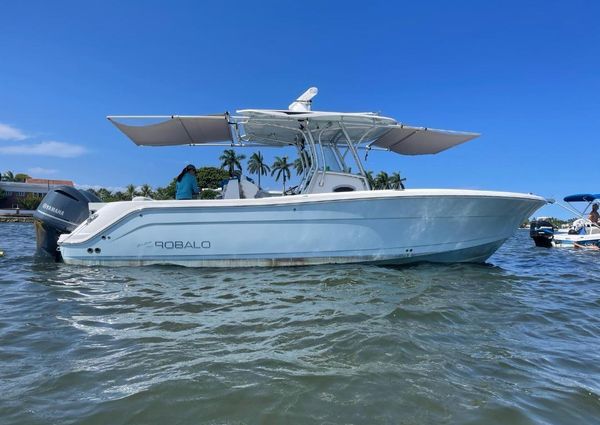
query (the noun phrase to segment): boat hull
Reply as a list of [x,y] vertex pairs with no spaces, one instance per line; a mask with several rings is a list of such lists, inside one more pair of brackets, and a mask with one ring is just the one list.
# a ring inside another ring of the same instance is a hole
[[538,196],[496,192],[447,190],[405,190],[323,194],[288,197],[226,201],[170,201],[118,202],[101,208],[94,219],[79,226],[72,234],[58,240],[63,259],[68,264],[131,266],[159,264],[168,264],[197,267],[292,266],[299,265],[357,263],[396,265],[423,261],[440,262],[484,262],[517,229],[521,222],[546,202]]
[[586,234],[582,235],[576,234],[563,234],[559,233],[554,235],[553,242],[552,240],[553,247],[562,248],[590,247],[596,247],[600,246],[600,234]]

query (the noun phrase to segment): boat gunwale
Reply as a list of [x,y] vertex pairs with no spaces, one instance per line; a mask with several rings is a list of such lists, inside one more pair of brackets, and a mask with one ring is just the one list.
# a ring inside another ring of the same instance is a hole
[[[113,220],[93,233],[77,241],[70,242],[67,240],[76,235],[80,229],[89,223],[85,221],[71,233],[65,235],[64,239],[58,241],[59,246],[64,244],[72,246],[86,243],[134,215],[156,210],[161,210],[174,208],[184,210],[195,208],[220,208],[278,207],[283,206],[305,204],[315,204],[362,201],[369,200],[391,200],[401,198],[413,199],[455,197],[470,198],[481,198],[536,201],[546,203],[546,199],[536,195],[507,192],[501,192],[474,190],[446,189],[409,189],[403,190],[362,191],[319,194],[311,194],[251,199],[221,200],[198,200],[136,201],[120,201],[109,204],[117,204],[130,207],[125,209]],[[358,197],[347,194],[372,195]],[[254,201],[268,201],[275,200],[280,202],[251,202]]]
[[305,194],[282,196],[275,196],[259,198],[223,199],[165,200],[120,201],[105,203],[90,203],[91,208],[97,205],[105,206],[118,204],[120,205],[129,204],[136,207],[145,206],[152,206],[157,208],[180,207],[219,207],[223,206],[234,207],[268,205],[283,205],[301,203],[312,203],[376,199],[385,199],[399,197],[421,198],[438,197],[469,197],[519,199],[527,199],[541,201],[547,204],[548,200],[538,195],[512,192],[464,189],[408,189],[400,190],[388,189],[386,190],[375,190]]

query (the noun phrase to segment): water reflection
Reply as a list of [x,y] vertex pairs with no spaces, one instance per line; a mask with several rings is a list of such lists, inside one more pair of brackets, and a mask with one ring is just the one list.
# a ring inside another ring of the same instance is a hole
[[[485,265],[440,265],[422,264],[398,268],[359,265],[252,269],[191,269],[176,267],[108,268],[37,262],[27,251],[33,244],[20,230],[8,238],[10,256],[1,259],[0,358],[1,389],[0,414],[5,423],[244,423],[283,422],[306,423],[474,422],[478,423],[595,421],[600,413],[598,339],[600,335],[600,268],[589,254],[533,248],[524,234],[518,234]],[[23,406],[36,406],[24,414]]]

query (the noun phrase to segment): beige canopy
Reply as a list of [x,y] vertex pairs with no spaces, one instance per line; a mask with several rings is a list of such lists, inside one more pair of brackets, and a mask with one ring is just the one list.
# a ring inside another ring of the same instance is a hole
[[169,118],[168,120],[154,124],[140,126],[136,125],[130,125],[115,121],[118,119],[124,119],[147,118],[149,117],[109,116],[107,118],[136,144],[142,146],[168,146],[198,144],[217,142],[232,141],[229,125],[226,114],[219,115],[199,116],[184,116],[156,117],[157,118]]
[[435,154],[480,136],[478,133],[458,132],[400,125],[392,126],[391,130],[371,143],[372,146],[388,149],[393,152],[406,155],[414,155]]
[[[286,111],[256,110],[243,110],[244,116],[241,120],[245,130],[244,141],[249,144],[266,143],[276,146],[293,144],[297,137],[300,119],[309,119],[314,123],[315,129],[306,124],[313,132],[320,132],[319,139],[324,142],[332,137],[336,138],[342,127],[332,126],[329,131],[321,130],[322,122],[337,122],[344,123],[346,132],[355,143],[366,132],[370,132],[371,140],[367,145],[385,149],[404,155],[414,155],[435,154],[480,136],[476,133],[459,132],[408,126],[395,123],[393,119],[366,113],[345,114],[341,113],[307,112],[300,115]],[[167,146],[203,144],[233,141],[228,114],[201,116],[108,116],[109,120],[135,143],[141,146]],[[158,123],[146,125],[131,125],[116,121],[138,119],[166,119]],[[233,117],[233,122],[237,123],[240,117]]]

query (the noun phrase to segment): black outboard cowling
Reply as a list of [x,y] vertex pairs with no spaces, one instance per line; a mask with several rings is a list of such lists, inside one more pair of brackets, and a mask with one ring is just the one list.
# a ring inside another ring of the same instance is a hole
[[551,248],[554,237],[554,233],[555,227],[549,221],[545,220],[533,220],[530,224],[530,237],[533,239],[536,246],[541,247]]
[[60,253],[57,249],[57,242],[60,235],[66,233],[70,233],[80,224],[89,217],[89,210],[88,206],[89,202],[102,202],[99,198],[90,192],[86,191],[82,191],[70,186],[57,186],[48,192],[41,202],[34,214],[36,231],[37,247],[37,255],[54,258],[58,262],[61,258]]

